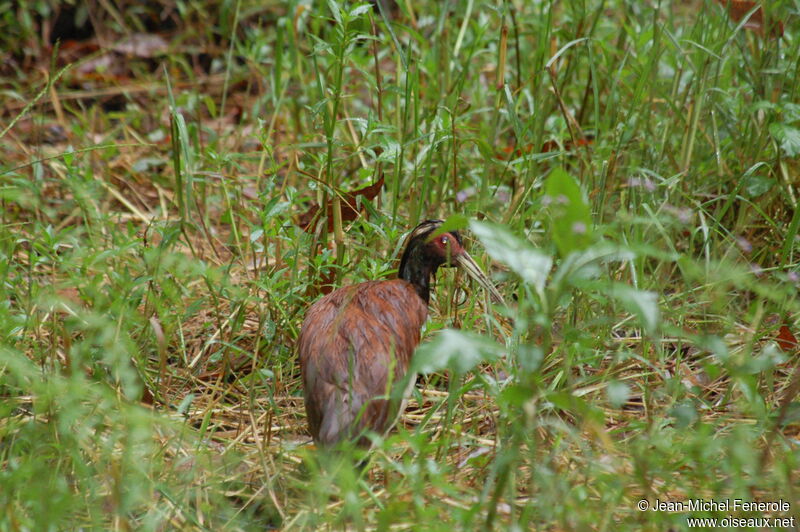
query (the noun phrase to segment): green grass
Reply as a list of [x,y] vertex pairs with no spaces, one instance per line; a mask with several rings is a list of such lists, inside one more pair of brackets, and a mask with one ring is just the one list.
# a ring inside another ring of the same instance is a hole
[[[45,41],[58,12],[54,5],[0,2],[0,20],[14,29],[1,38],[0,217],[0,530],[91,529],[416,529],[683,530],[689,517],[798,517],[798,349],[777,340],[782,326],[798,335],[798,155],[800,151],[798,4],[789,0],[765,3],[767,19],[783,21],[784,35],[750,30],[711,0],[682,2],[573,1],[567,2],[404,1],[380,14],[357,3],[248,2],[78,6],[61,17],[101,28],[98,50]],[[465,230],[470,252],[494,277],[510,306],[494,307],[455,271],[441,271],[416,366],[424,371],[400,426],[372,451],[363,470],[353,466],[360,452],[323,453],[309,444],[294,346],[305,311],[327,283],[339,285],[392,276],[405,233],[423,218],[444,217]],[[789,512],[637,511],[640,501],[736,500],[789,501]],[[124,37],[161,29],[166,43],[149,56],[111,52]],[[382,175],[386,184],[378,197],[359,199],[360,218],[348,221],[343,195],[376,182]],[[332,205],[321,213],[314,232],[297,226],[312,203]]]

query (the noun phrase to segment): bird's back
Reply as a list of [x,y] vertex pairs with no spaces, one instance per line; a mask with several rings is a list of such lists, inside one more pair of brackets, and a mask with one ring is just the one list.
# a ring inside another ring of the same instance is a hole
[[379,433],[386,431],[395,420],[396,403],[375,397],[386,397],[392,385],[404,377],[414,350],[419,341],[421,328],[427,316],[427,306],[409,282],[398,279],[389,281],[372,281],[342,288],[322,298],[310,307],[303,324],[298,345],[299,358],[304,382],[306,407],[310,428],[315,441],[322,444],[332,444],[344,438],[356,436],[367,428]]

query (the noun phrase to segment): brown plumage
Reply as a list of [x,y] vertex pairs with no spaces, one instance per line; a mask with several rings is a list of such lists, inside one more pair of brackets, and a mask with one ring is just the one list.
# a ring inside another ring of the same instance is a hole
[[309,428],[314,440],[321,445],[331,445],[341,440],[358,437],[359,444],[365,445],[370,442],[364,435],[366,429],[383,434],[395,423],[399,405],[387,399],[392,385],[403,380],[411,361],[412,354],[420,339],[420,330],[426,319],[431,277],[441,265],[459,265],[491,291],[495,298],[501,300],[500,296],[463,248],[460,235],[454,232],[433,236],[442,221],[430,220],[419,225],[408,237],[398,273],[399,279],[367,282],[341,288],[320,299],[309,308],[299,337],[298,348]]

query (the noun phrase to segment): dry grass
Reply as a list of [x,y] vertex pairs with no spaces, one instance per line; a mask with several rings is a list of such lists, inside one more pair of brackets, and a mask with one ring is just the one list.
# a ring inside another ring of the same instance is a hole
[[[789,13],[783,38],[736,28],[714,1],[655,7],[621,2],[560,2],[552,12],[534,3],[403,4],[386,17],[362,15],[337,23],[330,6],[238,4],[238,23],[219,5],[141,7],[175,29],[162,33],[163,41],[125,4],[86,8],[110,28],[101,35],[49,48],[41,36],[57,29],[52,19],[0,0],[0,16],[29,14],[41,30],[20,34],[22,51],[4,40],[0,145],[0,287],[0,483],[0,529],[366,529],[543,528],[551,530],[682,529],[687,515],[636,511],[636,501],[741,498],[791,501],[794,516],[798,499],[797,351],[782,331],[796,332],[798,268],[794,248],[800,222],[794,188],[798,149],[771,131],[773,123],[794,128],[798,44],[792,34],[793,6],[780,1],[766,14]],[[470,252],[494,273],[511,309],[491,308],[452,271],[440,276],[425,338],[434,343],[445,326],[474,332],[480,363],[462,375],[446,363],[420,379],[397,430],[369,452],[315,450],[307,431],[294,345],[305,310],[327,287],[389,276],[404,233],[417,219],[452,215],[502,222],[519,241],[498,259],[484,238],[469,238]],[[576,213],[560,213],[547,198],[548,174],[561,165],[580,183],[595,239],[620,246],[631,259],[587,262],[591,268],[574,271],[553,234]],[[382,193],[355,201],[359,219],[307,225],[314,205],[342,202],[384,177]],[[540,292],[514,255],[528,247],[555,260]],[[121,52],[124,33],[148,43],[149,52]],[[649,328],[646,314],[656,309],[657,324]]]

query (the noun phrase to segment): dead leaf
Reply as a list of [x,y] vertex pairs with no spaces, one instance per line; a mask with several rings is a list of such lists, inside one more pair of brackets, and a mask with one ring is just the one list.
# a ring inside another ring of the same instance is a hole
[[145,384],[143,387],[142,395],[140,400],[143,405],[153,406],[155,403],[155,398],[152,393]]
[[[533,148],[532,144],[528,144],[523,147],[514,148],[513,146],[506,146],[501,148],[503,153],[498,155],[498,159],[505,160],[513,156],[518,158],[533,152]],[[594,142],[594,137],[590,135],[586,135],[575,142],[571,140],[567,140],[562,143],[564,151],[569,152],[573,151],[576,146],[581,147],[589,146]],[[560,150],[560,144],[555,140],[549,140],[544,142],[539,153],[545,153]]]
[[738,23],[753,9],[758,5],[758,7],[744,24],[744,28],[764,34],[767,27],[770,36],[777,37],[781,37],[784,31],[782,21],[771,21],[765,24],[763,8],[757,2],[745,0],[717,0],[720,4],[728,9],[729,16],[734,22]]
[[[343,222],[355,220],[360,215],[360,210],[358,207],[358,197],[360,196],[367,200],[371,201],[378,195],[384,184],[384,177],[382,174],[380,179],[372,185],[357,190],[351,193],[346,193],[342,195],[341,213]],[[313,203],[309,209],[298,217],[297,225],[307,232],[313,232],[319,219],[317,215],[320,207]],[[328,201],[326,212],[328,223],[328,232],[333,231],[333,206],[332,201]]]
[[779,331],[775,339],[778,345],[783,351],[788,353],[793,352],[798,348],[798,341],[788,326],[784,324],[779,329]]
[[[565,151],[572,151],[576,146],[581,147],[590,146],[594,140],[593,136],[587,134],[587,136],[579,138],[574,142],[570,140],[568,140],[563,143]],[[543,144],[541,152],[543,153],[558,150],[560,145],[554,140],[549,140]]]

